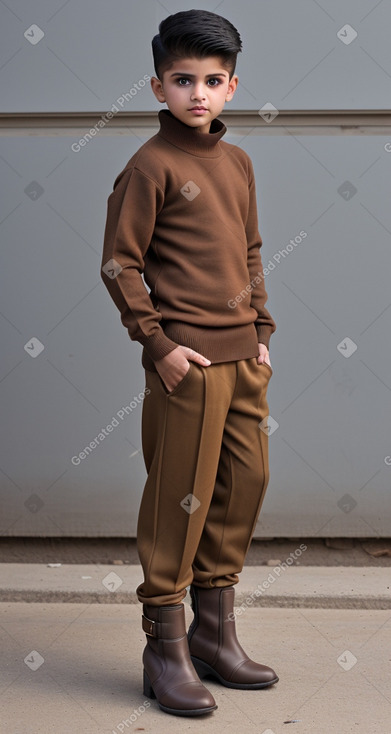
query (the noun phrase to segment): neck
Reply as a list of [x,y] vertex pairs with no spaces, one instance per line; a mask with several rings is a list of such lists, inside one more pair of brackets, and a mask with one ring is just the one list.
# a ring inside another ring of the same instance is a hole
[[211,123],[207,123],[206,125],[202,125],[192,128],[193,129],[198,133],[205,134],[209,134],[210,132]]
[[222,154],[222,150],[219,144],[221,138],[226,133],[227,129],[223,122],[216,117],[209,125],[209,130],[205,124],[202,130],[199,128],[194,128],[182,122],[177,118],[167,109],[162,109],[158,114],[160,125],[159,135],[164,138],[173,145],[193,155],[216,158]]

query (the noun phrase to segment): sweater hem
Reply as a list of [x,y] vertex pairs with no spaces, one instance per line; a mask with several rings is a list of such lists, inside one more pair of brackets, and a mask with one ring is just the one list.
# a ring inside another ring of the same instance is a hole
[[[230,327],[202,327],[178,321],[170,321],[165,323],[163,327],[165,335],[173,342],[179,345],[188,347],[201,354],[214,364],[258,357],[259,353],[257,332],[254,323]],[[144,347],[142,358],[142,366],[149,371],[157,371],[154,362]]]

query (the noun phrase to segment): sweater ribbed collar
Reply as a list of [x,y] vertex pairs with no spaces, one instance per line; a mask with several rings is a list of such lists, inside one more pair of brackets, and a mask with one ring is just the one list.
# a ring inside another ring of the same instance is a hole
[[222,152],[219,141],[226,132],[227,129],[223,122],[217,118],[212,120],[209,133],[201,133],[194,128],[185,124],[173,115],[169,109],[161,109],[158,114],[160,125],[159,135],[175,146],[189,153],[197,156],[214,158],[220,156]]

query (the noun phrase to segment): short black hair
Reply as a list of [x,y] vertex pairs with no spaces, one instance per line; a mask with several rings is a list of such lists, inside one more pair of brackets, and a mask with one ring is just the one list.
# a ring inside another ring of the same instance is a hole
[[159,33],[152,39],[152,50],[156,75],[161,81],[164,71],[168,70],[176,59],[189,57],[204,58],[208,56],[216,56],[220,58],[222,66],[229,72],[230,80],[235,72],[237,54],[241,51],[242,45],[240,36],[236,28],[226,19],[219,15],[209,11],[192,9],[188,11],[181,11],[167,17],[159,25]]

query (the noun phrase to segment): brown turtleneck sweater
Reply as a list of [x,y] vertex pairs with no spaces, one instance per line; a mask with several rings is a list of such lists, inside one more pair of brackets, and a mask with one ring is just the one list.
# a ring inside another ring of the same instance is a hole
[[160,130],[135,153],[115,180],[113,190],[108,199],[101,276],[121,315],[121,320],[130,337],[143,345],[143,366],[154,370],[154,362],[164,357],[179,344],[193,348],[215,363],[258,357],[258,341],[267,345],[276,325],[265,306],[267,300],[260,251],[262,240],[258,231],[255,185],[252,162],[244,150],[220,140],[228,128],[217,118],[211,122],[210,133],[202,133],[178,120],[168,109],[159,111]]

